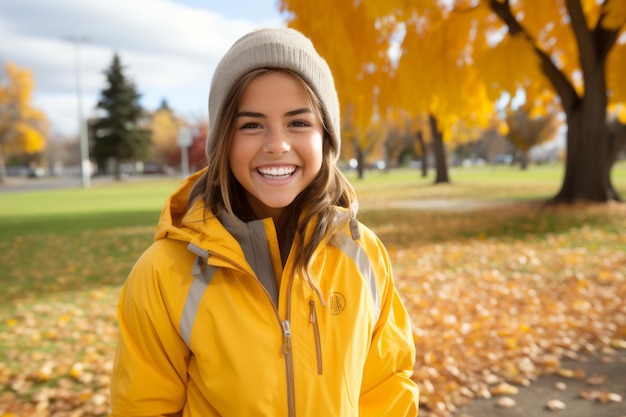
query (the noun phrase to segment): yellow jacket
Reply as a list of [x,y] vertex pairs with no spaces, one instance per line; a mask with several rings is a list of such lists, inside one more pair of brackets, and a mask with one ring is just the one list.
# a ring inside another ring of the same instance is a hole
[[[254,244],[240,243],[220,220],[210,215],[203,223],[201,208],[184,216],[186,199],[195,176],[186,181],[169,199],[162,212],[154,242],[137,261],[124,286],[118,307],[120,333],[111,385],[112,416],[161,416],[165,415],[243,417],[247,416],[348,417],[417,416],[418,390],[412,379],[415,353],[409,317],[393,284],[390,263],[384,247],[370,230],[359,223],[357,236],[351,236],[350,229],[333,245],[321,244],[312,261],[312,282],[291,273],[291,256],[282,266],[275,229],[271,219],[259,220],[240,227],[235,234],[247,231]],[[269,267],[278,289],[276,302],[261,276]]]

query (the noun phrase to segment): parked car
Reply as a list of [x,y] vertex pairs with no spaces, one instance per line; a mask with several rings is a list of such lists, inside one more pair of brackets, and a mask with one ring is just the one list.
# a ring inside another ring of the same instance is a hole
[[47,170],[43,167],[33,167],[29,169],[28,176],[30,178],[39,178],[43,177],[47,174]]
[[29,168],[26,166],[9,166],[7,167],[6,168],[6,174],[9,176],[14,176],[27,177],[29,174]]
[[509,154],[499,154],[494,157],[493,162],[494,164],[498,164],[509,165],[513,162],[513,156]]
[[160,164],[156,163],[148,162],[143,165],[143,174],[153,174],[170,175],[174,175],[175,171],[172,167],[165,165]]

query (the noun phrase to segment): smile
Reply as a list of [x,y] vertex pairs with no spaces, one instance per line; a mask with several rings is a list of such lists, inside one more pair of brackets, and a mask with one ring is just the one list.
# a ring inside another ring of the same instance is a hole
[[257,168],[257,171],[263,176],[267,178],[274,179],[284,179],[289,177],[295,172],[296,168],[295,166],[287,166],[283,167],[269,167]]

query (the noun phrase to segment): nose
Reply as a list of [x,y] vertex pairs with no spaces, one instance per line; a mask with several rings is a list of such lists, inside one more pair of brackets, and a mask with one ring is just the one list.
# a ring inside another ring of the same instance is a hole
[[278,128],[269,128],[266,133],[263,149],[266,153],[283,153],[288,152],[291,148],[287,134]]

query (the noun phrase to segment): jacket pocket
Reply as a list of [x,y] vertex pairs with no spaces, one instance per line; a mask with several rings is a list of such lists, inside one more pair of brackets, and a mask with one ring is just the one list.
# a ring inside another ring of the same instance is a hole
[[316,352],[317,364],[318,375],[323,375],[323,369],[322,350],[321,345],[319,328],[314,299],[309,301],[310,313],[310,322],[312,325],[314,336]]

